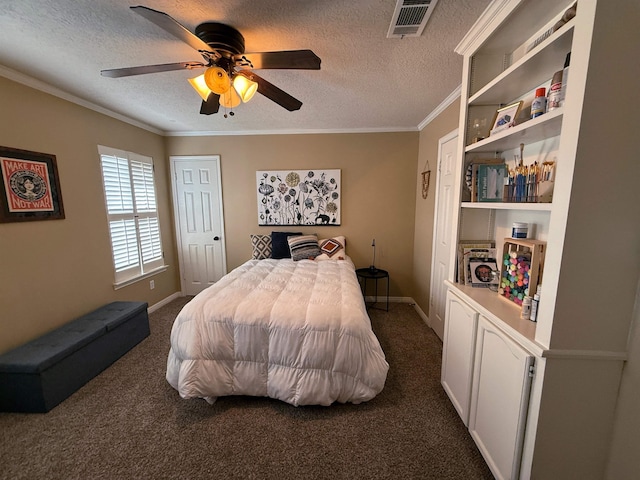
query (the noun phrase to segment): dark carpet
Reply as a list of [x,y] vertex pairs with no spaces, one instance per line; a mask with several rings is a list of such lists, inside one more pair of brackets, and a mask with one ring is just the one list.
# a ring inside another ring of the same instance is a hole
[[441,342],[419,317],[411,305],[391,303],[389,311],[369,309],[374,329],[386,354],[390,368],[385,388],[380,395],[363,405],[337,404],[328,407],[296,407],[273,399],[246,397],[222,397],[212,406],[201,400],[183,400],[164,378],[171,325],[176,315],[189,298],[180,298],[150,314],[151,335],[109,368],[47,414],[0,413],[0,479],[204,479],[489,479],[493,478],[467,431],[440,385]]

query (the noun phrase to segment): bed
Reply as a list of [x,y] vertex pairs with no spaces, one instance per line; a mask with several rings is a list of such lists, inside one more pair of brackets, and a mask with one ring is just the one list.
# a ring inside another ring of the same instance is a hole
[[[344,254],[344,239],[340,255],[329,256],[325,253],[304,258],[252,258],[194,297],[176,317],[171,333],[171,348],[168,356],[166,378],[183,398],[202,398],[213,404],[218,397],[233,395],[267,396],[294,405],[330,405],[335,402],[356,404],[370,400],[383,390],[388,370],[384,353],[372,329],[351,259]],[[316,248],[323,243],[316,239]]]

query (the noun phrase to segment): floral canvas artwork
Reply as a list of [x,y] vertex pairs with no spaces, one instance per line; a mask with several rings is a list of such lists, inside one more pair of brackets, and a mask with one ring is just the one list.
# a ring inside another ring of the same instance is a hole
[[340,225],[341,208],[340,203],[340,169],[334,170],[300,170],[256,171],[257,187],[258,225]]

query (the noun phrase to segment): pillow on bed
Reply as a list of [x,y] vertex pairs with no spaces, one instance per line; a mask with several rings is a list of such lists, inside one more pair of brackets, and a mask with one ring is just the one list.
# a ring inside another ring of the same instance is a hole
[[287,239],[291,254],[291,258],[295,261],[306,259],[314,260],[321,252],[318,242],[317,235],[300,235],[298,236],[292,236]]
[[252,249],[252,258],[259,260],[264,259],[271,258],[272,252],[272,244],[270,235],[250,235],[251,239]]
[[291,254],[289,246],[287,239],[289,236],[293,236],[302,235],[302,232],[271,232],[271,239],[272,249],[271,258],[276,259],[291,258]]
[[321,254],[314,259],[316,260],[345,259],[346,255],[345,246],[346,248],[346,240],[344,236],[337,236],[327,239],[321,239],[319,243]]

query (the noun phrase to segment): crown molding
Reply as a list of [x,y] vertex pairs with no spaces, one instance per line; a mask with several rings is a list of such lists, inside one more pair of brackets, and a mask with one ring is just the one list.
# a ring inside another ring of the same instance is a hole
[[493,29],[493,23],[502,21],[502,13],[509,6],[509,11],[513,8],[513,4],[519,3],[523,0],[496,0],[490,3],[473,25],[454,50],[458,54],[463,55],[472,48],[485,33]]
[[416,127],[392,127],[349,129],[312,129],[306,130],[300,129],[278,130],[242,131],[164,131],[139,121],[113,111],[54,87],[42,81],[16,71],[0,64],[0,76],[24,85],[116,119],[158,135],[168,137],[231,136],[266,135],[331,134],[395,133],[419,132],[460,96],[461,92],[460,86],[452,93]]
[[274,130],[242,131],[192,131],[164,132],[163,135],[170,137],[210,136],[239,136],[243,135],[247,136],[254,135],[287,135],[310,134],[353,134],[382,133],[392,133],[417,132],[418,128],[414,127],[398,128],[387,128],[355,129],[320,129],[298,130],[284,130],[286,129]]
[[164,135],[163,131],[144,123],[133,119],[105,108],[59,89],[39,80],[6,67],[0,64],[0,76],[1,76],[26,86],[54,96],[86,108],[108,116],[159,135]]
[[436,118],[447,108],[458,99],[461,95],[461,85],[459,85],[446,99],[424,119],[417,127],[418,131],[421,131],[430,123]]

